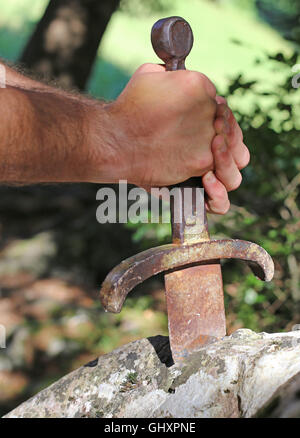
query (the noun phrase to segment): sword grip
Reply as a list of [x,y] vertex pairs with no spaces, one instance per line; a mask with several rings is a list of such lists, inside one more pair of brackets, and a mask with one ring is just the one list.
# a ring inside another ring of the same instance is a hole
[[[172,234],[173,242],[182,244],[196,241],[209,240],[204,198],[200,209],[196,204],[196,193],[197,187],[202,187],[201,177],[192,178],[177,185],[180,191],[179,199],[171,198],[171,216]],[[177,16],[170,17],[158,20],[153,26],[151,32],[151,42],[154,50],[157,55],[165,64],[167,71],[185,70],[185,60],[192,48],[193,44],[193,32],[188,22],[182,18]],[[197,227],[193,226],[193,231],[191,231],[191,217],[186,217],[184,209],[184,188],[193,188],[192,201],[191,216],[199,221]],[[180,223],[174,220],[181,216]]]

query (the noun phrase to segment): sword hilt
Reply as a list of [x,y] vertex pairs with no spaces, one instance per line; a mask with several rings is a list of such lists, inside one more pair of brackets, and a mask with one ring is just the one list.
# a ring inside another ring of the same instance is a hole
[[[196,189],[201,186],[201,177],[196,178],[192,178],[177,185],[180,191],[179,195],[179,199],[171,198],[171,214],[172,236],[174,243],[191,243],[197,241],[205,241],[209,240],[204,197],[201,196],[200,207],[197,203]],[[185,70],[185,60],[192,48],[194,39],[192,30],[188,22],[182,18],[177,16],[161,19],[153,25],[151,33],[151,40],[154,51],[157,55],[165,64],[167,71]],[[184,188],[193,188],[191,208],[188,213],[184,210],[185,201]],[[177,218],[181,218],[179,222]]]
[[158,57],[165,63],[167,71],[181,70],[185,70],[185,59],[192,49],[193,43],[193,32],[188,22],[180,17],[174,16],[168,18],[160,19],[153,25],[151,33],[151,40],[153,48]]

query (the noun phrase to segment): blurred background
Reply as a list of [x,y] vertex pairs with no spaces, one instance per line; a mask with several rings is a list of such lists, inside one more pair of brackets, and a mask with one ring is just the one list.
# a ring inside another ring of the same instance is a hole
[[[223,268],[228,334],[241,327],[271,332],[292,330],[300,321],[300,221],[299,198],[300,176],[299,108],[300,90],[292,87],[292,79],[300,70],[296,71],[300,41],[300,0],[102,0],[41,0],[11,0],[0,5],[0,56],[6,60],[20,65],[42,79],[53,80],[60,87],[81,90],[97,98],[110,100],[117,97],[136,68],[143,62],[160,62],[153,53],[150,41],[151,26],[158,18],[178,14],[189,21],[194,32],[195,43],[187,62],[187,68],[202,71],[214,81],[220,94],[226,95],[244,132],[245,141],[251,152],[251,163],[243,173],[244,179],[240,190],[230,195],[232,206],[226,217],[209,216],[211,236],[251,240],[263,246],[273,257],[276,269],[274,281],[265,284],[256,279],[242,262],[224,261]],[[73,369],[123,344],[139,338],[159,334],[167,335],[167,319],[162,275],[152,278],[132,292],[119,315],[104,313],[97,296],[100,284],[108,271],[123,259],[143,249],[170,241],[170,225],[132,224],[99,225],[96,220],[96,193],[100,186],[91,184],[0,187],[0,322],[7,330],[6,348],[0,349],[0,414],[4,414],[35,393]]]

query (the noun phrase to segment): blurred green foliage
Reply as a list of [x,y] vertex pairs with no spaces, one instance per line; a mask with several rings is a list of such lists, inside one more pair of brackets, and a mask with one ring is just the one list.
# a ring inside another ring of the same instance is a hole
[[298,0],[256,0],[256,6],[260,16],[274,28],[276,29],[286,38],[297,43],[300,43],[300,4]]
[[[228,305],[230,310],[237,314],[244,325],[257,330],[275,331],[291,328],[300,321],[300,214],[299,206],[300,170],[300,146],[299,131],[300,123],[299,90],[292,87],[292,67],[297,63],[298,53],[294,52],[290,57],[279,53],[275,56],[266,56],[259,61],[270,66],[270,74],[275,70],[282,69],[284,73],[276,88],[266,87],[262,90],[255,82],[245,83],[240,76],[228,87],[228,98],[230,103],[230,96],[238,95],[241,100],[248,94],[253,95],[257,103],[250,112],[241,111],[239,107],[235,107],[235,113],[244,133],[245,142],[251,149],[251,162],[244,172],[244,179],[241,189],[232,196],[232,201],[241,207],[234,207],[228,218],[224,217],[216,225],[216,232],[223,232],[232,236],[254,241],[264,247],[274,259],[276,272],[274,280],[269,284],[262,284],[247,274],[245,283],[240,279],[234,284],[239,286],[236,294]],[[232,273],[226,281],[235,281],[236,274]],[[263,107],[259,103],[262,95],[265,99]]]
[[121,0],[120,5],[120,10],[125,12],[133,16],[137,17],[146,16],[153,13],[167,13],[171,8],[172,4],[172,0],[149,0],[145,1],[137,0]]

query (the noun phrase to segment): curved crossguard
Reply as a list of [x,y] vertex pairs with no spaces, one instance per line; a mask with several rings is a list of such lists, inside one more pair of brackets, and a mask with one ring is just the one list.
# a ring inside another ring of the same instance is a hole
[[261,247],[254,243],[241,240],[229,240],[214,240],[187,245],[168,244],[152,248],[142,252],[134,256],[124,260],[109,273],[103,283],[100,293],[101,302],[104,308],[109,311],[115,313],[119,313],[128,293],[137,285],[152,276],[159,273],[197,263],[215,261],[221,259],[237,259],[246,261],[249,265],[256,276],[263,281],[269,281],[273,278],[274,270],[274,265],[271,256]]

